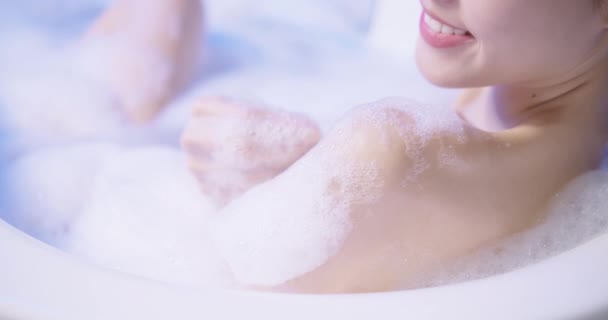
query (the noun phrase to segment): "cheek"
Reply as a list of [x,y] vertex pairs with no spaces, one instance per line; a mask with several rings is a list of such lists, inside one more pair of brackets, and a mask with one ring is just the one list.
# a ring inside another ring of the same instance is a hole
[[[526,6],[522,5],[518,7],[505,5],[498,10],[486,11],[486,15],[474,17],[469,17],[471,22],[469,26],[479,43],[478,61],[487,73],[493,73],[496,77],[495,82],[532,81],[558,76],[582,63],[589,55],[595,45],[592,36],[597,28],[592,20],[593,16],[590,12],[585,11],[584,6],[577,5],[567,1],[550,1],[538,0],[528,2]],[[481,12],[471,12],[479,15]]]
[[479,8],[479,10],[468,13],[475,16],[470,18],[465,15],[465,19],[471,21],[468,25],[478,42],[480,58],[488,59],[487,63],[498,64],[504,62],[503,58],[505,54],[510,55],[511,60],[518,57],[521,50],[528,50],[537,40],[537,33],[542,32],[543,25],[535,21],[534,17],[528,16],[510,8],[504,6],[490,9]]

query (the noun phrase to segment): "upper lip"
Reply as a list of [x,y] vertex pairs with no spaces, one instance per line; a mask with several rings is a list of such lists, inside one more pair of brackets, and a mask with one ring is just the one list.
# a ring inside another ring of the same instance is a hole
[[471,34],[467,29],[466,27],[462,26],[457,26],[453,24],[449,23],[444,20],[440,18],[434,13],[423,5],[423,9],[425,14],[427,14],[434,19],[444,24],[453,28],[461,29],[466,31],[468,35],[472,35]]

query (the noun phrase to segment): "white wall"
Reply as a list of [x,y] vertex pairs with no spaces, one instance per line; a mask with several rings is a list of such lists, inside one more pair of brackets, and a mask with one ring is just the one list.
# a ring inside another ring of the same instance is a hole
[[397,56],[410,58],[413,54],[418,36],[418,23],[421,10],[419,1],[415,0],[377,0],[369,35],[368,39],[371,45],[379,49],[384,50]]

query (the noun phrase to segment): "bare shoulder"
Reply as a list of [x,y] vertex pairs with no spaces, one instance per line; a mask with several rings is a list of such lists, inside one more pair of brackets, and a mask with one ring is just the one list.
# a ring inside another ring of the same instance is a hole
[[403,98],[392,97],[359,106],[350,111],[336,127],[336,132],[345,132],[363,138],[370,145],[386,146],[393,148],[402,143],[408,149],[422,146],[435,139],[440,139],[444,137],[462,137],[464,131],[462,121],[450,108],[419,103]]
[[342,151],[344,158],[356,158],[377,161],[381,159],[388,159],[392,162],[398,162],[401,170],[434,172],[438,175],[443,174],[448,178],[467,172],[493,177],[498,172],[513,176],[529,176],[529,172],[546,173],[564,169],[569,173],[583,165],[570,159],[559,158],[563,151],[585,153],[575,141],[581,138],[579,134],[573,134],[573,129],[559,121],[560,113],[548,112],[514,128],[497,132],[489,132],[477,129],[467,124],[451,109],[420,104],[401,98],[389,98],[358,107],[352,110],[330,133],[324,143]]

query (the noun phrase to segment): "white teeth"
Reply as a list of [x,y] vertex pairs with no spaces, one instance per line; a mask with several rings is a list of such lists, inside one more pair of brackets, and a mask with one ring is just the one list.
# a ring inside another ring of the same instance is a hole
[[454,30],[453,28],[447,25],[442,25],[441,28],[441,33],[450,35],[453,34]]
[[441,28],[442,24],[438,21],[431,18],[428,24],[429,27],[435,32],[439,33],[441,32]]
[[424,21],[427,26],[433,31],[437,33],[440,33],[450,35],[464,35],[468,32],[467,31],[449,26],[442,23],[438,21],[430,16],[426,14],[424,16]]
[[429,22],[432,18],[428,15],[425,13],[424,16],[424,20],[426,23],[430,23]]

